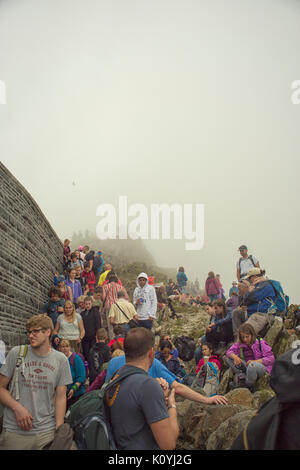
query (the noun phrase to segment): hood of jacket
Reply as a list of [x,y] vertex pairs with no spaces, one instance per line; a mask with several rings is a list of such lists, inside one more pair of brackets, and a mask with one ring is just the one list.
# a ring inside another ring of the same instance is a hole
[[[139,274],[136,280],[137,287],[141,288],[139,289],[144,289],[144,288],[148,286],[148,277],[146,273],[143,272]],[[146,281],[145,286],[143,288],[139,285],[138,280],[138,279],[142,277],[146,279]]]

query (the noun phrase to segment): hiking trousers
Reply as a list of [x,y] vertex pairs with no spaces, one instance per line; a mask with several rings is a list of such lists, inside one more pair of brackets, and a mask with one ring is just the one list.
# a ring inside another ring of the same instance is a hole
[[245,379],[248,386],[250,386],[254,385],[258,378],[264,375],[267,371],[264,365],[256,362],[252,362],[247,366],[245,361],[241,361],[243,365],[246,370],[245,372],[242,371],[240,366],[236,366],[234,363],[233,359],[227,358],[226,359],[226,360],[228,364],[231,368],[238,376],[239,380],[241,380]]
[[44,446],[52,442],[54,438],[55,430],[53,430],[36,434],[30,434],[26,435],[8,431],[4,429],[0,437],[0,450],[42,450]]

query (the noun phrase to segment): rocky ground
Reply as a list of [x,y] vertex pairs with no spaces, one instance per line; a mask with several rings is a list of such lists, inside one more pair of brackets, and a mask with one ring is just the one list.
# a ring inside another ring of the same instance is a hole
[[[228,450],[237,436],[265,402],[275,395],[269,384],[269,376],[264,376],[258,380],[252,393],[246,388],[229,389],[229,383],[233,377],[231,371],[222,359],[222,369],[218,393],[227,397],[228,405],[206,405],[177,398],[178,419],[180,426],[180,434],[178,442],[178,449],[193,450]],[[166,318],[160,320],[157,326],[157,333],[169,333],[173,340],[178,336],[185,335],[197,340],[204,334],[208,318],[203,308],[184,306],[175,303],[175,311],[182,317],[177,320]],[[292,344],[298,337],[294,334],[290,334],[279,319],[276,320],[267,332],[264,338],[272,348],[276,358],[290,349]],[[196,366],[195,361],[192,360],[185,364],[187,372],[195,372]],[[226,351],[232,343],[217,352],[223,358]]]

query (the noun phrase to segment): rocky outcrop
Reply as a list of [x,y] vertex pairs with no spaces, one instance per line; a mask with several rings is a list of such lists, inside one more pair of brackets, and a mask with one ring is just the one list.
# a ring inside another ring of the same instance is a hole
[[[218,351],[222,361],[222,370],[217,393],[226,396],[228,405],[206,405],[176,397],[180,430],[180,434],[178,442],[178,449],[191,450],[195,449],[204,450],[229,450],[238,435],[257,412],[262,405],[276,395],[270,386],[268,374],[259,378],[252,391],[245,388],[237,388],[231,391],[229,385],[233,378],[233,373],[224,360],[224,356],[230,344]],[[162,331],[168,333],[173,337],[183,335],[198,339],[204,334],[208,316],[202,308],[190,307],[176,303],[174,308],[181,317],[178,321],[170,319],[161,323]],[[275,318],[265,335],[265,339],[269,343],[273,350],[275,358],[291,349],[293,341],[299,338],[295,333],[288,332],[280,318]],[[190,360],[185,366],[187,373],[194,373],[196,368],[195,360]]]

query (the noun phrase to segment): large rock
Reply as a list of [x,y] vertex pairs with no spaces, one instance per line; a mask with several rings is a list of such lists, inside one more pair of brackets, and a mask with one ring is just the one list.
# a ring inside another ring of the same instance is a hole
[[252,394],[249,389],[245,388],[238,388],[233,390],[226,394],[226,397],[228,401],[228,404],[233,405],[240,405],[251,408],[252,404]]
[[292,345],[294,341],[299,340],[298,336],[294,333],[290,334],[284,329],[276,345],[274,346],[273,351],[274,355],[276,358],[280,356],[291,349],[292,349]]
[[233,372],[231,368],[228,368],[224,373],[219,385],[218,384],[217,394],[222,395],[223,395],[227,393],[229,389],[229,384],[231,380],[232,382],[233,376]]
[[257,410],[265,403],[275,396],[275,392],[274,392],[270,390],[261,390],[256,392],[255,392],[252,397],[252,408],[257,409]]
[[277,341],[277,340],[282,332],[283,328],[284,328],[283,323],[282,321],[275,317],[275,319],[272,325],[268,331],[264,338],[266,342],[270,345],[271,348],[273,348]]
[[218,405],[216,406],[211,406],[204,412],[201,415],[197,421],[196,426],[193,427],[193,422],[191,422],[191,427],[187,429],[189,436],[193,435],[194,439],[194,448],[196,449],[205,450],[206,448],[207,442],[212,433],[216,431],[222,423],[228,419],[236,414],[246,410],[243,406],[235,405]]
[[247,410],[236,414],[229,418],[218,427],[211,435],[208,439],[206,447],[207,450],[229,450],[236,438],[243,429],[245,425],[249,422],[256,413],[256,410]]

